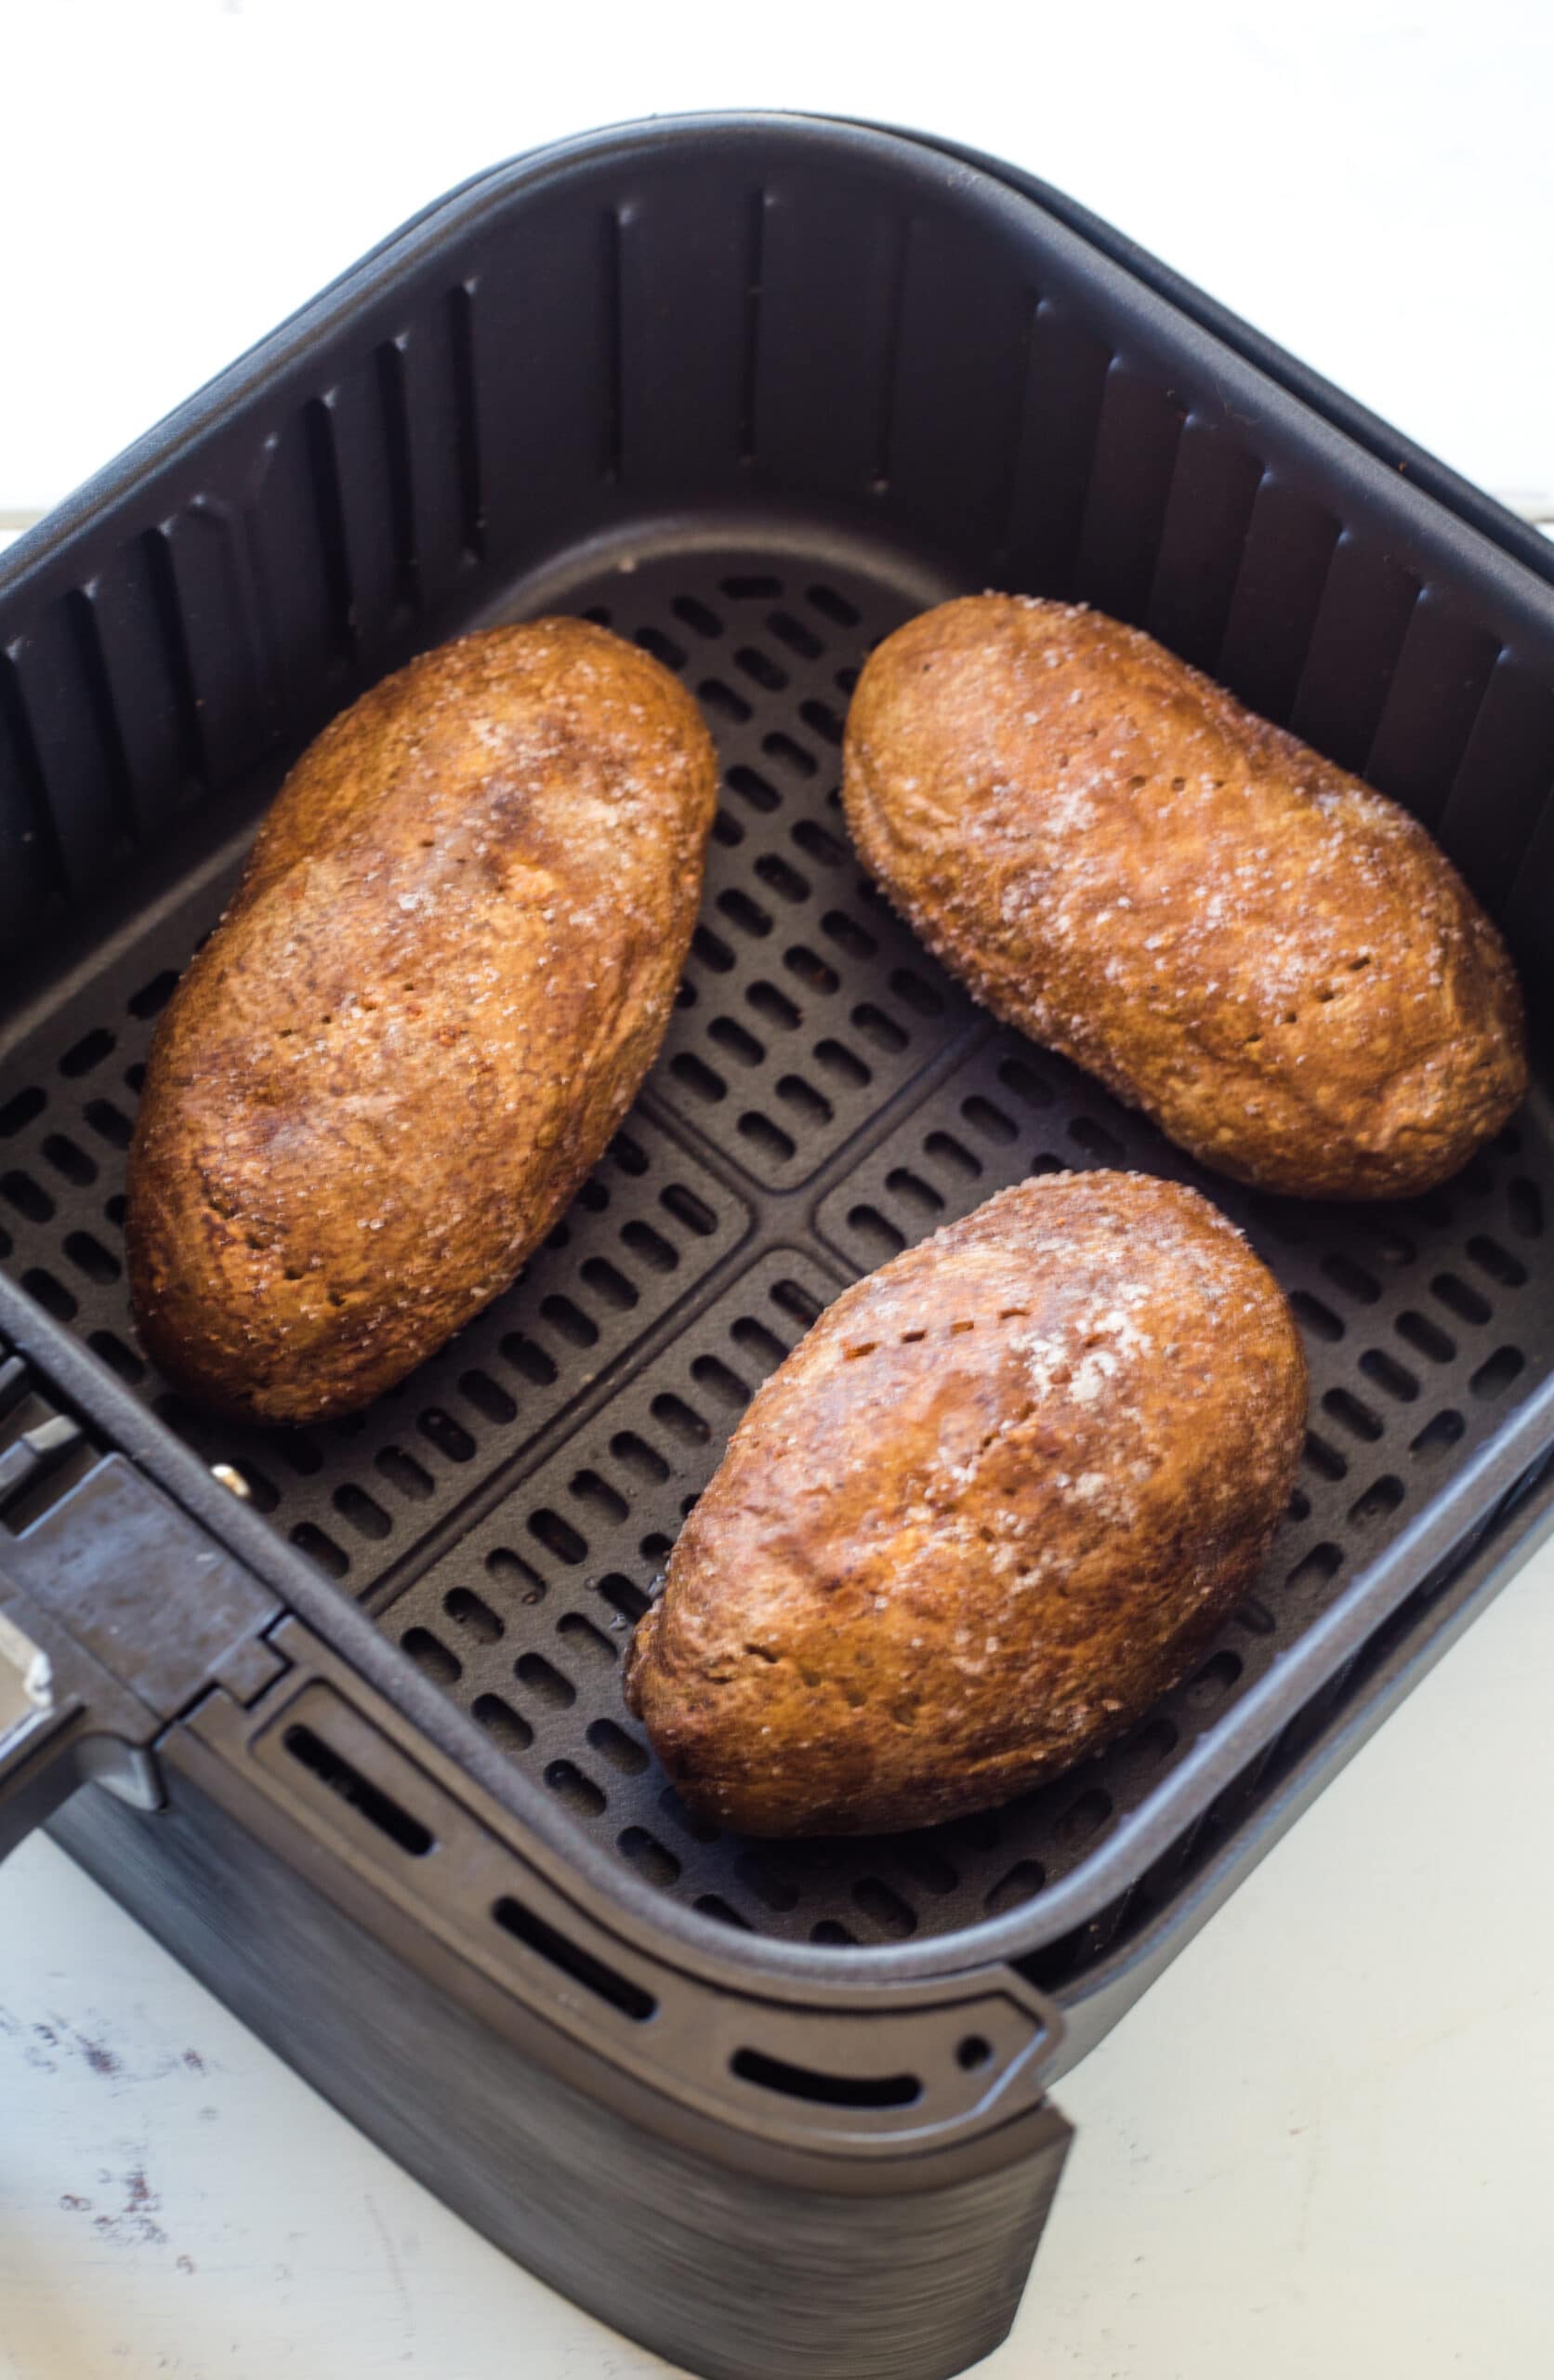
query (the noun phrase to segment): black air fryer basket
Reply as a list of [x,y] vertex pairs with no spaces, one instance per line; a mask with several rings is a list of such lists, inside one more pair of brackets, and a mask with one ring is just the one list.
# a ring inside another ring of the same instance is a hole
[[[1399,1207],[1302,1207],[1213,1182],[1082,1076],[977,1012],[870,891],[847,843],[836,791],[843,714],[868,645],[917,607],[984,585],[1086,599],[1150,630],[1428,822],[1511,938],[1540,1035],[1554,978],[1554,591],[1538,540],[1064,201],[986,161],[858,125],[759,116],[668,121],[579,139],[483,176],[415,219],[0,562],[0,896],[10,970],[0,1034],[0,1838],[49,1815],[60,1841],[302,2072],[487,2234],[606,2319],[696,2371],[745,2380],[824,2372],[933,2380],[987,2351],[1009,2323],[1068,2137],[1046,2096],[1516,1564],[1554,1513],[1554,1297],[1544,1246],[1554,1160],[1544,1093],[1443,1192]],[[122,1277],[123,1160],[153,1018],[220,906],[260,811],[304,742],[385,669],[472,623],[576,610],[634,638],[684,676],[719,737],[724,786],[701,922],[665,1055],[594,1178],[514,1289],[366,1415],[307,1431],[246,1434],[189,1409],[138,1353]],[[721,1836],[678,1803],[621,1701],[622,1654],[676,1533],[752,1390],[848,1280],[1033,1170],[1133,1166],[1200,1183],[1245,1229],[1293,1295],[1312,1360],[1311,1429],[1299,1488],[1266,1570],[1195,1675],[1107,1754],[994,1815],[888,1840],[776,1846]]]

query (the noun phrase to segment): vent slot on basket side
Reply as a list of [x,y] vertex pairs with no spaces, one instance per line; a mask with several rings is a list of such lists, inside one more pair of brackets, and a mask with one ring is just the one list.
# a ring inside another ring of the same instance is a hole
[[493,1912],[498,1925],[565,1975],[635,2023],[646,2022],[656,2014],[658,2002],[649,1991],[557,1929],[533,1911],[507,1895],[497,1902]]
[[797,2066],[749,2047],[741,2047],[730,2058],[731,2070],[740,2078],[770,2092],[813,2104],[863,2109],[910,2106],[922,2096],[922,2083],[915,2075],[905,2073],[876,2077],[855,2072],[846,2074]]
[[435,1839],[430,1831],[309,1727],[298,1722],[284,1729],[281,1741],[288,1754],[404,1852],[415,1858],[424,1858],[435,1848]]

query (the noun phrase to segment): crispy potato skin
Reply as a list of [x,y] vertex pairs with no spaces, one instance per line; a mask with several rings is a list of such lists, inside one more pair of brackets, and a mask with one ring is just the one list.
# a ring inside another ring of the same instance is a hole
[[1308,1369],[1284,1294],[1233,1227],[1194,1192],[1152,1178],[1100,1172],[1039,1178],[1007,1190],[843,1293],[757,1394],[676,1544],[663,1597],[638,1624],[626,1695],[685,1801],[723,1824],[754,1834],[859,1833],[915,1827],[995,1804],[1067,1767],[1126,1728],[1187,1672],[1252,1576],[1287,1501],[1304,1434]]
[[1521,998],[1500,937],[1439,848],[1404,811],[1242,706],[1142,633],[1077,606],[992,594],[948,602],[913,620],[883,642],[865,666],[847,720],[844,800],[863,860],[931,949],[997,1015],[1090,1070],[1202,1161],[1239,1180],[1291,1195],[1336,1199],[1414,1196],[1445,1180],[1509,1117],[1527,1089]]
[[693,922],[716,793],[714,748],[692,701],[659,662],[590,624],[558,618],[487,630],[425,654],[367,694],[326,729],[293,769],[258,834],[236,897],[160,1020],[129,1159],[128,1231],[131,1289],[145,1347],[169,1375],[210,1406],[260,1422],[297,1422],[361,1407],[412,1369],[509,1284],[595,1163],[658,1050]]

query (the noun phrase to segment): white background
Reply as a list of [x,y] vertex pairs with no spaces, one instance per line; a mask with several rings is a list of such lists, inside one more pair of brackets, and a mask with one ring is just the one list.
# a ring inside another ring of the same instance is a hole
[[[1554,10],[1544,5],[1073,6],[908,11],[836,5],[500,7],[441,0],[414,8],[286,0],[178,6],[0,0],[0,521],[46,507],[424,200],[506,153],[602,121],[723,104],[801,107],[915,123],[988,146],[1070,190],[1469,474],[1502,492],[1554,489],[1549,263],[1554,239]],[[1348,2380],[1544,2379],[1554,2368],[1548,2141],[1554,2137],[1554,1897],[1548,1864],[1554,1555],[1535,1564],[1060,2096],[1081,2133],[1019,2327],[988,2380]],[[49,1847],[33,1844],[0,1873],[0,2373],[4,2380],[377,2380],[401,2368],[439,2380],[629,2380],[662,2368],[544,2291],[466,2231],[286,2073]]]

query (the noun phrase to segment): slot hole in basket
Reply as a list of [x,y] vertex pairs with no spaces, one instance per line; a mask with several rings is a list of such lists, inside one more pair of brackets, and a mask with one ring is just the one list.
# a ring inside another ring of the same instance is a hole
[[791,1160],[797,1153],[797,1145],[790,1136],[761,1111],[750,1110],[741,1115],[737,1122],[737,1132],[772,1164],[784,1164]]
[[441,1408],[432,1407],[417,1417],[416,1426],[424,1437],[449,1460],[462,1463],[470,1461],[476,1453],[476,1442],[453,1418]]
[[1436,1324],[1416,1311],[1408,1310],[1398,1316],[1395,1325],[1398,1335],[1418,1352],[1436,1363],[1448,1363],[1455,1359],[1457,1351],[1455,1342]]
[[719,1840],[720,1831],[716,1824],[690,1810],[672,1788],[666,1788],[658,1794],[659,1806],[676,1826],[696,1842],[705,1844]]
[[717,1017],[708,1027],[708,1038],[727,1054],[742,1064],[751,1067],[758,1066],[764,1060],[766,1052],[759,1041],[743,1026],[733,1020],[726,1017]]
[[165,971],[132,995],[127,1003],[130,1012],[138,1019],[147,1020],[156,1016],[165,1006],[178,985],[178,978],[174,971]]
[[1370,1274],[1342,1251],[1335,1251],[1324,1260],[1323,1270],[1335,1285],[1361,1303],[1375,1303],[1381,1296],[1380,1286]]
[[812,1326],[823,1309],[822,1302],[797,1282],[789,1277],[784,1277],[774,1284],[770,1292],[771,1302],[783,1312],[797,1321],[806,1329]]
[[660,1204],[676,1221],[698,1236],[710,1236],[717,1229],[717,1216],[705,1203],[682,1184],[671,1183],[660,1194]]
[[39,1223],[51,1220],[56,1210],[54,1200],[30,1175],[19,1170],[12,1170],[0,1176],[0,1194],[29,1222]]
[[472,1704],[472,1717],[507,1752],[514,1753],[526,1750],[533,1742],[533,1728],[503,1698],[492,1693],[482,1693]]
[[569,1709],[576,1699],[575,1690],[568,1680],[540,1655],[528,1652],[515,1663],[515,1677],[542,1703],[551,1709]]
[[1350,1523],[1363,1526],[1390,1514],[1402,1504],[1405,1492],[1403,1481],[1394,1474],[1384,1474],[1373,1483],[1356,1501],[1350,1510]]
[[343,1549],[322,1529],[310,1523],[301,1523],[290,1530],[291,1541],[306,1555],[329,1575],[337,1579],[345,1577],[349,1568],[349,1559]]
[[877,1049],[889,1055],[897,1055],[908,1046],[909,1036],[894,1020],[871,1003],[863,1003],[852,1011],[851,1021],[854,1027]]
[[736,2051],[731,2059],[731,2070],[743,2080],[771,2092],[814,2104],[859,2108],[889,2108],[913,2105],[922,2095],[920,2079],[908,2073],[880,2076],[833,2073],[822,2069],[796,2066],[746,2046]]
[[[762,814],[769,813],[779,806],[781,798],[776,789],[756,771],[742,763],[728,770],[726,779],[729,788],[739,795],[748,805]],[[799,748],[795,745],[791,749],[797,753]]]
[[894,995],[920,1016],[930,1019],[942,1014],[944,1003],[938,992],[912,971],[902,968],[893,971],[889,980],[889,988]]
[[815,1046],[814,1054],[816,1063],[831,1080],[849,1091],[865,1088],[872,1079],[871,1070],[844,1045],[828,1038]]
[[[669,1476],[670,1466],[652,1445],[634,1432],[625,1431],[615,1434],[610,1443],[611,1458],[634,1477],[647,1484],[659,1484]],[[621,1514],[624,1518],[626,1507],[623,1502]]]
[[702,636],[711,639],[721,635],[724,627],[720,617],[698,599],[690,595],[681,595],[674,599],[670,608],[677,617]]
[[670,1071],[680,1084],[696,1098],[708,1104],[715,1104],[727,1097],[727,1086],[722,1078],[693,1053],[678,1052],[670,1061]]
[[718,1400],[735,1409],[742,1409],[749,1401],[751,1392],[738,1377],[718,1358],[708,1355],[700,1355],[693,1360],[691,1368],[691,1378]]
[[650,1597],[621,1573],[609,1573],[597,1581],[597,1591],[618,1616],[612,1625],[635,1623],[650,1606]]
[[112,1053],[115,1046],[114,1035],[105,1028],[99,1027],[89,1032],[75,1043],[59,1061],[59,1071],[70,1078],[79,1078],[94,1068]]
[[1312,1335],[1327,1342],[1335,1342],[1343,1337],[1345,1326],[1340,1318],[1320,1300],[1301,1289],[1291,1294],[1290,1304],[1298,1321]]
[[592,1347],[600,1336],[597,1325],[570,1300],[558,1293],[546,1298],[541,1303],[540,1312],[543,1319],[572,1345],[581,1348]]
[[801,820],[793,826],[793,840],[805,853],[823,866],[835,867],[846,864],[849,854],[844,845],[813,820]]
[[662,631],[650,625],[639,628],[635,632],[634,642],[670,669],[678,670],[685,667],[688,655],[684,648]]
[[1072,1121],[1069,1128],[1070,1137],[1080,1149],[1099,1165],[1114,1167],[1123,1163],[1126,1153],[1122,1144],[1103,1127],[1090,1118],[1079,1117]]
[[137,1353],[113,1333],[104,1329],[90,1333],[88,1343],[94,1352],[126,1383],[133,1384],[144,1378],[146,1367]]
[[29,1087],[16,1094],[0,1107],[0,1138],[10,1138],[32,1123],[44,1110],[46,1104],[46,1095],[40,1088]]
[[514,1399],[487,1374],[480,1369],[471,1369],[459,1376],[459,1391],[485,1421],[498,1426],[509,1424],[517,1416],[518,1408]]
[[531,1515],[527,1524],[529,1531],[545,1549],[570,1566],[580,1564],[586,1556],[588,1549],[586,1540],[558,1514],[548,1508],[542,1508]]
[[852,1897],[857,1906],[882,1932],[897,1939],[906,1938],[916,1930],[917,1920],[914,1909],[879,1878],[865,1877],[853,1885]]
[[284,1750],[297,1763],[411,1857],[423,1857],[432,1850],[436,1840],[430,1831],[308,1726],[296,1723],[285,1729],[282,1739]]
[[802,1013],[798,1007],[776,986],[764,979],[759,979],[746,987],[745,998],[749,1005],[768,1023],[787,1030],[795,1029],[802,1022]]
[[93,1100],[84,1109],[85,1120],[100,1137],[118,1149],[126,1149],[132,1137],[133,1128],[128,1118],[110,1102],[103,1100]]
[[1447,1408],[1434,1416],[1410,1443],[1410,1452],[1418,1456],[1433,1456],[1442,1452],[1458,1442],[1464,1435],[1466,1425],[1463,1415]]
[[558,1622],[558,1633],[573,1655],[584,1660],[601,1665],[612,1664],[616,1658],[616,1647],[587,1620],[577,1613],[569,1613]]
[[837,909],[825,914],[821,920],[823,932],[850,958],[862,961],[874,958],[878,946],[876,939],[846,913]]
[[526,1606],[532,1606],[541,1602],[547,1593],[547,1581],[532,1566],[508,1548],[498,1546],[486,1554],[484,1567],[494,1585]]
[[645,2021],[656,2013],[658,2003],[653,1994],[556,1929],[535,1912],[508,1896],[496,1902],[493,1913],[496,1923],[523,1945],[634,2022]]
[[1365,1376],[1396,1400],[1404,1403],[1416,1401],[1420,1392],[1418,1380],[1400,1363],[1381,1350],[1373,1349],[1362,1354],[1359,1368]]
[[648,1224],[639,1220],[634,1220],[622,1226],[621,1240],[636,1261],[650,1272],[662,1275],[678,1269],[679,1258],[674,1247]]
[[682,1871],[680,1861],[642,1827],[629,1826],[618,1837],[618,1848],[630,1864],[650,1883],[665,1890],[678,1881]]
[[1323,1409],[1358,1439],[1372,1443],[1383,1435],[1383,1424],[1374,1412],[1349,1391],[1339,1388],[1328,1391],[1322,1399]]
[[734,659],[736,666],[766,693],[779,693],[786,689],[790,681],[787,673],[768,654],[754,646],[742,646],[735,651]]
[[797,905],[810,898],[810,886],[802,874],[778,854],[769,853],[757,862],[755,872],[758,879],[780,897]]
[[[1467,1243],[1467,1252],[1476,1264],[1493,1279],[1502,1286],[1515,1288],[1524,1285],[1528,1277],[1526,1267],[1498,1243],[1485,1236],[1477,1236]],[[46,1144],[46,1154],[49,1145]]]
[[1239,1656],[1228,1650],[1218,1652],[1203,1664],[1189,1682],[1186,1690],[1187,1699],[1197,1708],[1210,1708],[1221,1701],[1240,1679],[1244,1665]]
[[444,1686],[454,1685],[463,1674],[463,1665],[456,1656],[428,1630],[417,1626],[408,1630],[402,1641],[404,1651],[420,1671],[434,1682]]
[[496,1612],[468,1588],[460,1586],[450,1590],[443,1598],[443,1607],[448,1616],[481,1644],[488,1645],[497,1642],[505,1633],[505,1624]]
[[760,1324],[748,1317],[740,1317],[731,1327],[731,1336],[736,1345],[755,1361],[763,1377],[784,1361],[786,1351],[782,1342]]
[[589,1744],[620,1773],[629,1775],[641,1774],[649,1765],[649,1755],[639,1743],[609,1719],[599,1718],[592,1722],[586,1730],[586,1739]]
[[823,582],[810,585],[806,590],[806,598],[810,604],[836,625],[847,628],[855,628],[861,624],[862,615],[858,607],[828,584]]
[[999,1915],[1033,1898],[1042,1890],[1046,1881],[1044,1869],[1034,1859],[1021,1859],[988,1890],[984,1897],[984,1908],[989,1915]]
[[928,1134],[924,1144],[925,1154],[937,1165],[968,1182],[980,1179],[983,1171],[982,1163],[954,1136],[941,1130]]
[[533,1385],[546,1386],[554,1382],[558,1376],[557,1366],[546,1352],[520,1333],[507,1334],[499,1343],[501,1355]]
[[805,1124],[819,1129],[832,1120],[834,1114],[831,1103],[800,1078],[790,1074],[780,1078],[775,1086],[777,1097]]
[[767,625],[770,631],[790,649],[807,660],[819,659],[825,650],[824,641],[807,625],[790,613],[780,610],[768,615]]
[[709,1442],[712,1433],[705,1420],[680,1398],[670,1392],[654,1396],[651,1408],[653,1419],[683,1446],[703,1446]]
[[544,1782],[578,1818],[597,1817],[606,1806],[606,1795],[576,1765],[565,1759],[557,1759],[548,1764],[544,1772]]
[[369,1540],[381,1541],[391,1534],[393,1525],[388,1513],[360,1487],[349,1482],[336,1489],[331,1501],[335,1511],[362,1535]]
[[1309,1586],[1326,1584],[1342,1566],[1344,1557],[1341,1548],[1336,1543],[1325,1541],[1312,1548],[1289,1572],[1286,1582],[1287,1588],[1297,1592]]
[[907,1243],[904,1236],[871,1205],[859,1205],[850,1210],[848,1216],[848,1227],[875,1264],[881,1263],[901,1252]]
[[54,1133],[46,1138],[42,1145],[42,1153],[51,1165],[76,1187],[86,1187],[98,1179],[99,1169],[94,1160],[63,1134]]
[[826,994],[834,993],[839,986],[840,977],[827,962],[806,945],[794,945],[784,953],[784,966],[811,991]]
[[1495,1352],[1474,1373],[1468,1385],[1476,1396],[1486,1399],[1500,1395],[1524,1368],[1525,1359],[1521,1351],[1513,1346],[1503,1346]]
[[1488,1301],[1477,1290],[1453,1274],[1444,1273],[1434,1276],[1430,1285],[1432,1294],[1461,1320],[1481,1326],[1491,1318],[1492,1309]]
[[107,1285],[118,1279],[122,1269],[118,1260],[91,1235],[82,1230],[69,1234],[63,1243],[64,1252],[84,1275],[97,1286]]
[[698,1897],[692,1905],[699,1912],[721,1924],[747,1932],[753,1931],[748,1920],[718,1895],[708,1893]]
[[893,1198],[917,1215],[928,1217],[943,1213],[945,1202],[942,1197],[921,1178],[906,1169],[897,1168],[887,1176],[885,1187]]
[[733,953],[727,944],[708,928],[699,924],[693,932],[691,947],[692,957],[705,966],[718,973],[731,972],[735,963]]
[[743,724],[752,717],[751,706],[721,680],[709,679],[702,681],[696,691],[703,707],[731,724]]
[[962,1102],[961,1114],[965,1121],[985,1138],[999,1145],[1009,1145],[1018,1136],[1018,1129],[1012,1120],[1001,1110],[981,1096],[974,1096]]

